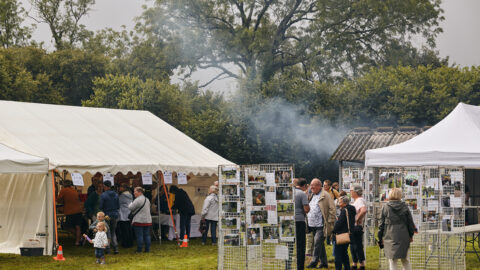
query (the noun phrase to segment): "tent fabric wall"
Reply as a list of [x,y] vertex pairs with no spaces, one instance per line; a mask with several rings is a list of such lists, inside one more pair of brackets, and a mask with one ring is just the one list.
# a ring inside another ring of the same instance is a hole
[[416,137],[402,143],[387,147],[377,149],[367,150],[366,153],[365,165],[368,167],[395,167],[418,166],[459,166],[467,168],[480,168],[480,106],[475,106],[459,103],[454,110],[437,124]]
[[0,173],[19,173],[17,172],[26,173],[46,173],[48,169],[48,159],[34,156],[30,155],[17,151],[2,144],[0,144]]
[[0,252],[5,253],[12,253],[19,254],[23,242],[29,239],[37,239],[41,241],[43,247],[47,247],[44,251],[45,255],[52,255],[53,234],[51,228],[53,228],[52,197],[51,183],[48,178],[48,174],[0,174],[0,213]]

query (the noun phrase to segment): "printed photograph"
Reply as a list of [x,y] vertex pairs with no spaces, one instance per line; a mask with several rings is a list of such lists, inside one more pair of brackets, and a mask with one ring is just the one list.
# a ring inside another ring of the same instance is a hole
[[275,183],[279,184],[280,183],[284,183],[288,184],[292,183],[291,175],[291,171],[275,171]]
[[224,238],[224,246],[239,246],[240,244],[240,235],[225,235]]
[[264,210],[254,210],[256,211],[251,211],[251,215],[250,213],[251,219],[251,224],[268,224],[268,212]]
[[278,227],[274,226],[267,226],[263,227],[263,240],[274,240],[279,239],[279,234]]
[[222,178],[223,180],[228,182],[229,181],[238,181],[237,176],[236,178],[237,172],[238,171],[234,168],[223,168],[222,171]]
[[291,187],[278,187],[276,190],[276,199],[279,200],[292,200],[293,198],[293,192]]
[[238,196],[237,189],[238,189],[237,185],[222,185],[222,195],[225,196]]
[[410,209],[412,210],[416,210],[418,206],[417,203],[417,199],[406,199],[405,202]]
[[249,170],[248,169],[246,173],[247,180],[249,185],[258,184],[265,184],[266,182],[265,176],[266,176],[265,172],[263,171]]
[[292,203],[279,203],[278,202],[277,207],[278,216],[289,216],[294,215],[294,204]]
[[238,229],[238,218],[222,218],[222,229]]
[[407,175],[405,179],[405,184],[408,186],[418,186],[418,175]]
[[433,223],[438,221],[438,213],[435,211],[430,211],[426,212],[423,212],[422,214],[422,218],[423,222],[433,222]]
[[248,228],[247,231],[247,244],[250,245],[260,245],[260,239],[261,241],[260,232],[260,228]]
[[450,216],[444,216],[442,220],[442,231],[451,232],[452,230],[452,217]]
[[441,202],[441,206],[444,207],[450,207],[451,203],[450,205],[450,197],[448,196],[444,196],[446,197],[442,197]]
[[451,184],[451,176],[448,174],[444,174],[441,176],[442,182],[442,186],[450,186]]
[[435,194],[435,191],[433,186],[423,186],[422,189],[422,197],[425,199],[430,198],[434,198]]
[[281,222],[281,237],[295,237],[295,221],[292,219],[282,219]]
[[263,189],[253,189],[252,192],[252,204],[255,206],[264,206],[265,204],[265,190]]
[[238,211],[238,202],[223,202],[222,205],[222,211],[226,213],[237,213]]

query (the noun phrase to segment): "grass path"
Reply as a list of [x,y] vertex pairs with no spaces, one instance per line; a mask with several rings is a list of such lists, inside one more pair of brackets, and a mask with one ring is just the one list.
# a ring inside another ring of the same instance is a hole
[[[0,254],[0,269],[18,269],[22,270],[45,269],[67,269],[71,270],[84,269],[169,269],[176,270],[185,269],[190,270],[217,269],[217,246],[208,245],[202,246],[199,239],[193,239],[188,248],[180,248],[176,246],[174,242],[167,241],[160,245],[156,242],[152,243],[151,253],[147,254],[135,254],[135,248],[125,249],[120,249],[120,254],[116,255],[107,255],[106,260],[108,265],[102,266],[95,264],[94,250],[92,246],[74,247],[72,241],[64,240],[68,243],[63,246],[66,261],[62,262],[56,262],[50,256],[36,257],[23,257],[18,255]],[[378,269],[378,247],[369,247],[367,250],[367,269]],[[466,254],[467,264],[466,269],[480,269],[480,263],[474,254]],[[330,269],[334,269],[333,258],[331,255],[331,246],[327,246],[327,251]]]

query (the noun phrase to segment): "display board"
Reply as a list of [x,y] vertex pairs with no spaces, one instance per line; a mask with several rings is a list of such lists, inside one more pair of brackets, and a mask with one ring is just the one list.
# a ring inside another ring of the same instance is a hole
[[219,166],[219,232],[218,269],[296,269],[295,248],[294,192],[292,182],[294,175],[293,165],[281,164],[262,164],[258,165],[234,166]]
[[[465,269],[465,236],[464,229],[465,223],[464,192],[465,186],[463,168],[419,167],[413,168],[378,168],[375,189],[372,193],[377,197],[373,200],[369,200],[369,204],[375,207],[374,213],[381,213],[381,208],[387,203],[389,191],[394,187],[403,189],[404,200],[410,210],[418,232],[413,238],[409,252],[410,261],[413,269]],[[380,250],[380,269],[389,269],[388,261],[384,256],[383,250]]]

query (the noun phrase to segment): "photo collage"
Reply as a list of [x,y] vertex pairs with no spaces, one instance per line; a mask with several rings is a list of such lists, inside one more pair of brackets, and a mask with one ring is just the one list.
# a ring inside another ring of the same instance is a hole
[[453,232],[452,228],[464,224],[463,210],[464,206],[463,188],[464,182],[463,171],[458,169],[436,168],[437,169],[414,170],[402,172],[394,171],[384,171],[379,174],[379,196],[378,201],[383,202],[387,202],[389,192],[393,187],[402,188],[404,197],[403,199],[411,212],[417,230],[425,229],[426,230],[438,229],[444,232]]

